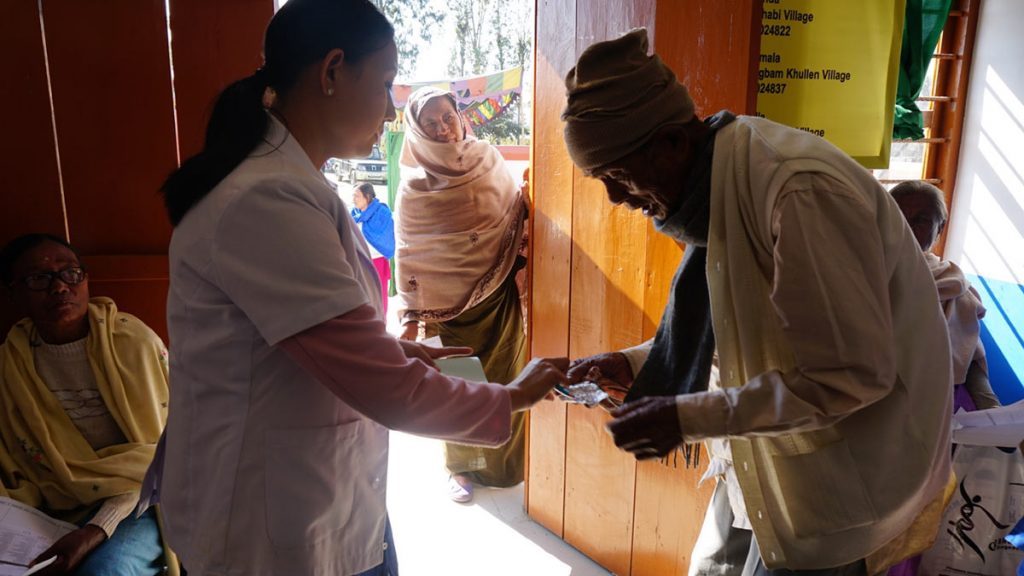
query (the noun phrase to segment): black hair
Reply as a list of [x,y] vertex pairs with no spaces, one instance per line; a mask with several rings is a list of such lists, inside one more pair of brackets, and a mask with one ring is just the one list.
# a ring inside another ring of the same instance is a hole
[[945,225],[948,219],[948,211],[945,204],[944,194],[942,190],[928,182],[924,181],[906,181],[897,185],[890,190],[890,194],[897,202],[900,198],[911,196],[920,195],[927,196],[932,205],[933,217],[938,224]]
[[171,224],[177,226],[191,208],[195,205],[246,158],[265,136],[269,122],[262,100],[267,88],[271,88],[280,96],[287,94],[306,67],[320,60],[333,49],[342,48],[346,62],[357,63],[370,54],[386,46],[394,37],[394,28],[370,0],[291,0],[280,9],[270,22],[264,37],[264,66],[252,75],[237,81],[225,88],[215,100],[207,128],[204,147],[199,153],[183,162],[180,168],[171,174],[161,188]]
[[0,251],[0,279],[4,285],[9,285],[15,281],[14,274],[14,268],[20,258],[29,251],[43,244],[50,242],[63,246],[73,253],[81,266],[81,257],[78,251],[63,238],[47,233],[31,233],[17,237],[6,244]]
[[360,193],[367,199],[368,203],[376,198],[376,193],[373,185],[367,182],[363,182],[356,186],[355,189],[360,191]]

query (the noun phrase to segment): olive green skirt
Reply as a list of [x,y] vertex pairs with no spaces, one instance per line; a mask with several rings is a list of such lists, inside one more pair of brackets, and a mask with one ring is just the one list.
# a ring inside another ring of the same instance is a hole
[[[503,384],[511,382],[526,365],[526,339],[519,295],[513,271],[498,289],[483,301],[450,320],[433,325],[445,346],[469,346],[480,359],[489,382]],[[464,474],[478,484],[499,487],[511,486],[523,481],[525,462],[525,412],[513,413],[511,436],[507,443],[497,448],[486,448],[445,442],[446,466],[451,474]]]

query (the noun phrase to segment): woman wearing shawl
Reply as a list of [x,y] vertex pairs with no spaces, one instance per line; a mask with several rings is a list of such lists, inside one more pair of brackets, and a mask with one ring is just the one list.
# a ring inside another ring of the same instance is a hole
[[[422,322],[437,330],[445,346],[471,346],[481,360],[489,382],[508,383],[526,364],[525,329],[514,274],[523,263],[517,257],[524,230],[525,204],[497,149],[469,134],[451,93],[427,86],[411,95],[406,108],[406,134],[400,161],[402,174],[397,204],[399,314],[404,327],[402,339],[415,340]],[[452,476],[449,487],[451,499],[461,502],[471,501],[473,482],[491,486],[512,486],[522,481],[524,465],[524,419],[518,415],[513,419],[511,440],[500,448],[490,449],[447,443],[445,449],[447,466]]]
[[364,182],[353,189],[353,203],[355,207],[351,211],[351,215],[363,234],[369,246],[372,261],[378,275],[382,292],[382,311],[386,316],[388,301],[388,283],[391,277],[390,258],[394,256],[395,247],[393,218],[389,207],[378,200],[372,184]]
[[140,486],[166,419],[168,397],[166,349],[158,336],[136,317],[119,312],[111,299],[89,298],[88,277],[75,250],[62,239],[41,233],[18,237],[0,252],[0,274],[15,303],[30,314],[11,329],[0,351],[0,494],[79,526],[38,556],[33,564],[56,556],[56,561],[38,574],[101,574],[148,575],[161,572],[165,566],[175,575],[178,568],[173,557],[165,554],[153,510],[138,517],[131,515],[139,496]]
[[[999,406],[1000,402],[994,393],[989,382],[984,348],[980,338],[980,322],[986,313],[980,297],[964,276],[960,268],[953,262],[941,259],[930,250],[946,224],[948,215],[942,190],[924,181],[908,181],[895,186],[891,192],[921,248],[934,278],[940,302],[947,322],[952,360],[954,389],[953,394],[954,412],[962,408],[971,411]],[[903,561],[889,569],[888,576],[914,576],[918,574],[921,555]]]
[[954,410],[961,407],[970,411],[995,407],[1001,404],[990,386],[984,348],[980,338],[980,322],[985,314],[985,309],[977,292],[969,283],[958,266],[953,262],[941,259],[930,251],[946,223],[948,216],[942,191],[927,182],[911,181],[899,184],[891,190],[891,194],[898,204],[923,251],[926,260],[933,275],[947,323],[952,353],[954,392]]

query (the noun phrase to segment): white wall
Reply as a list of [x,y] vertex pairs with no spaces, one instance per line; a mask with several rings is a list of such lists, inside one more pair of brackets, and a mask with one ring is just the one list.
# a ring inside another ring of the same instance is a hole
[[989,312],[984,323],[988,349],[996,362],[993,384],[1005,396],[1024,397],[1021,385],[1024,380],[1024,31],[1024,3],[1020,0],[983,0],[968,95],[960,163],[951,213],[950,231],[945,256],[959,263],[982,294]]

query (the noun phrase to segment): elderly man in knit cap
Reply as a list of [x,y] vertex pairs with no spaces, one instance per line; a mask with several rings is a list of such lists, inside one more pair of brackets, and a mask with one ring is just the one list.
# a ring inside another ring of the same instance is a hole
[[926,547],[934,537],[950,482],[950,376],[948,339],[929,269],[896,204],[866,170],[822,138],[762,119],[723,112],[701,121],[686,90],[657,56],[649,56],[646,30],[635,30],[617,39],[590,46],[566,78],[565,140],[575,165],[604,184],[610,202],[644,210],[658,231],[688,245],[656,337],[637,348],[576,360],[570,379],[605,377],[632,388],[609,428],[617,445],[642,459],[660,457],[686,442],[707,441],[713,457],[708,472],[719,480],[691,561],[691,574],[874,574]]

